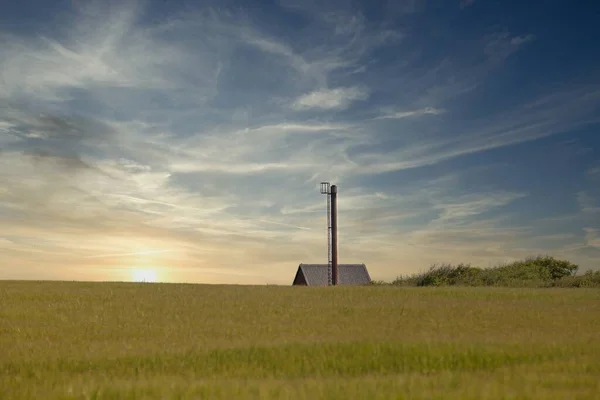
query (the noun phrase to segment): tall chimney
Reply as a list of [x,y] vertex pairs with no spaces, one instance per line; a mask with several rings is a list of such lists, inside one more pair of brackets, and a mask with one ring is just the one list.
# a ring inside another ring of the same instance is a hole
[[331,220],[332,234],[331,238],[332,250],[332,285],[338,285],[338,264],[337,241],[337,186],[332,184],[331,189]]

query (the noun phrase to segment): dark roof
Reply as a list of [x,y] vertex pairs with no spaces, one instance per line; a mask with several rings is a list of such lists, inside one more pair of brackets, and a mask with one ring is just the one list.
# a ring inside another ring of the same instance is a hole
[[[326,286],[328,285],[328,264],[300,264],[296,276],[292,285]],[[368,284],[371,280],[365,264],[338,264],[338,285],[357,285]]]

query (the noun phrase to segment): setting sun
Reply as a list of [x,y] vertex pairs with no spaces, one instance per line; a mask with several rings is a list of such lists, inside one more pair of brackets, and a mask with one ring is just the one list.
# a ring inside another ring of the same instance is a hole
[[138,282],[156,282],[157,280],[157,274],[155,270],[149,269],[133,269],[131,272],[132,280]]

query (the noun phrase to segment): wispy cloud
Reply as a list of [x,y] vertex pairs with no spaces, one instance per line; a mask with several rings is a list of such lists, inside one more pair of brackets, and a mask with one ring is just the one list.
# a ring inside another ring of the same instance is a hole
[[465,8],[470,6],[475,3],[475,0],[460,0],[460,8]]
[[582,212],[587,213],[600,213],[600,205],[597,201],[597,199],[584,191],[577,193],[577,200],[579,205]]
[[527,43],[531,42],[536,38],[531,34],[513,36],[507,32],[501,32],[489,36],[484,48],[484,52],[487,56],[496,60],[504,60],[519,49],[521,47]]
[[[195,5],[162,13],[150,3],[78,3],[62,14],[61,24],[53,20],[37,31],[0,31],[0,219],[3,229],[1,265],[18,265],[32,276],[69,276],[93,277],[143,266],[172,267],[175,280],[262,282],[265,278],[286,284],[297,262],[320,261],[325,253],[325,199],[317,190],[322,179],[340,186],[340,253],[344,259],[368,262],[375,277],[387,278],[422,267],[440,258],[485,263],[552,247],[589,261],[597,239],[594,222],[599,196],[588,181],[563,197],[580,208],[569,218],[541,221],[562,216],[549,209],[534,222],[522,208],[538,210],[539,189],[520,186],[507,170],[537,171],[525,159],[501,159],[499,149],[565,136],[598,124],[599,90],[584,79],[564,77],[562,85],[518,86],[507,73],[498,87],[489,84],[495,73],[520,63],[511,57],[545,38],[535,32],[482,31],[467,38],[457,37],[440,25],[440,35],[417,35],[416,24],[429,10],[426,2],[409,1],[384,7],[378,20],[360,6],[287,1],[268,12],[248,7]],[[593,155],[594,144],[588,144],[589,152],[572,157],[574,163]],[[546,158],[565,149],[563,141],[547,150]],[[590,180],[598,174],[596,165],[586,166]],[[10,273],[0,268],[0,278]]]
[[142,251],[126,253],[101,254],[97,255],[87,256],[84,258],[113,258],[124,257],[141,256],[157,254],[169,252],[174,250],[145,250],[147,251]]
[[12,247],[15,243],[12,241],[5,238],[0,238],[0,247],[5,248]]
[[451,202],[439,202],[435,201],[434,205],[434,209],[439,210],[440,214],[438,220],[442,223],[452,220],[462,219],[466,217],[470,217],[484,213],[494,208],[507,205],[516,200],[525,197],[525,193],[490,193],[483,196],[478,194],[474,195],[469,195],[457,197],[453,197]]
[[586,237],[585,235],[585,237],[586,245],[600,249],[600,229],[589,228],[585,228]]
[[53,38],[42,36],[25,38],[12,35],[5,36],[5,45],[0,53],[3,85],[0,92],[3,96],[35,94],[36,97],[48,100],[69,99],[69,94],[64,92],[64,88],[97,88],[102,86],[159,88],[172,87],[174,83],[168,72],[185,55],[175,46],[162,42],[146,30],[132,30],[140,10],[131,2],[125,2],[106,15],[99,14],[106,10],[95,10],[97,14],[78,13],[67,39],[63,43]]
[[301,96],[292,104],[292,108],[297,110],[316,109],[330,110],[331,109],[344,109],[350,106],[351,103],[360,100],[366,100],[368,97],[368,92],[365,90],[358,87],[345,88],[325,89],[312,92]]
[[408,111],[399,111],[387,113],[383,115],[376,117],[376,119],[401,119],[419,116],[430,115],[437,115],[442,114],[445,110],[429,107],[421,109]]
[[577,89],[552,98],[523,105],[505,113],[463,125],[462,131],[453,131],[451,127],[446,135],[435,137],[423,135],[412,143],[397,150],[384,155],[363,153],[354,158],[359,170],[365,173],[377,173],[401,170],[435,164],[460,156],[522,143],[566,132],[576,128],[600,122],[598,118],[591,116],[591,111],[600,97],[600,92],[595,90]]

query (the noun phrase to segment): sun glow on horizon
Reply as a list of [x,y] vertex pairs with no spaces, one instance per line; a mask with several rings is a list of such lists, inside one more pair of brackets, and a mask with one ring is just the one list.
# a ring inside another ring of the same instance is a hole
[[153,269],[144,269],[136,268],[132,270],[131,271],[131,277],[133,281],[138,282],[157,282],[157,272]]

